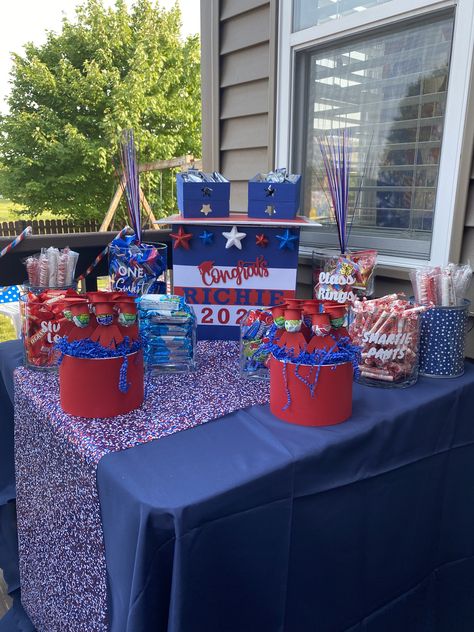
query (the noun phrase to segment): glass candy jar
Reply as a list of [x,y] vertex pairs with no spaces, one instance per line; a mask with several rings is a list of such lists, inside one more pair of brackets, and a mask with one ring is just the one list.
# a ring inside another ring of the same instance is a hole
[[242,376],[250,378],[269,379],[269,370],[267,366],[268,352],[262,351],[262,347],[268,340],[268,336],[274,323],[274,319],[271,312],[263,309],[253,309],[248,311],[241,323],[240,338],[240,369]]
[[417,381],[419,364],[420,314],[423,308],[417,307],[409,304],[403,308],[371,305],[372,301],[357,303],[351,312],[350,319],[349,333],[353,343],[361,348],[361,361],[359,365],[360,374],[356,381],[364,384],[381,387],[407,387],[412,385]]

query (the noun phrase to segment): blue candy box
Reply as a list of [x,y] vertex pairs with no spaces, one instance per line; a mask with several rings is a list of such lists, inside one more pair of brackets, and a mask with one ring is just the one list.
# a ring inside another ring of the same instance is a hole
[[268,174],[258,174],[248,182],[248,217],[264,219],[294,219],[299,211],[300,203],[301,175],[288,175],[282,170],[276,172]]
[[217,217],[221,218],[229,216],[230,201],[230,182],[220,174],[216,172],[209,174],[190,169],[186,172],[177,173],[176,177],[177,195],[177,202],[180,213],[184,218],[213,218]]

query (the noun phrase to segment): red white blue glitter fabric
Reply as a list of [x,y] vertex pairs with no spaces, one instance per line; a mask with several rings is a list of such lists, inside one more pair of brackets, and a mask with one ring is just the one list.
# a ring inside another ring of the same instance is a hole
[[15,372],[15,428],[18,524],[22,591],[22,602],[37,630],[51,632],[94,630],[100,632],[107,630],[107,606],[106,571],[99,499],[96,483],[96,468],[101,457],[110,452],[126,449],[210,421],[242,408],[269,402],[268,382],[248,381],[240,377],[238,365],[238,342],[204,341],[197,344],[198,372],[152,377],[148,378],[146,400],[141,408],[129,414],[108,419],[86,419],[67,415],[60,409],[57,375],[20,368]]

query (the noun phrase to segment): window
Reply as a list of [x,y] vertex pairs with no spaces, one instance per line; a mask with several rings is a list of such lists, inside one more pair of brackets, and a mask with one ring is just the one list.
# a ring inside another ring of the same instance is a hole
[[364,11],[368,8],[391,1],[389,0],[295,0],[293,18],[293,30],[296,31],[303,29],[345,16],[351,13]]
[[[279,165],[290,163],[291,171],[303,174],[303,212],[323,226],[304,233],[302,243],[308,247],[335,246],[337,242],[327,200],[322,190],[322,170],[319,138],[350,127],[353,140],[353,190],[350,208],[356,205],[350,243],[353,248],[376,247],[385,263],[408,266],[420,260],[442,263],[447,260],[464,125],[468,96],[466,87],[469,76],[472,52],[469,46],[462,62],[465,84],[453,100],[454,63],[452,57],[456,51],[455,19],[462,3],[470,18],[464,25],[470,36],[474,3],[458,0],[457,7],[451,2],[441,11],[426,11],[432,0],[411,0],[411,4],[425,5],[422,18],[416,10],[400,16],[394,12],[403,1],[323,0],[317,2],[294,0],[292,31],[281,37],[283,46],[280,57],[277,160]],[[370,167],[365,179],[358,179],[368,155]],[[286,89],[281,88],[285,66],[291,77]],[[286,129],[283,119],[285,95],[288,100]],[[447,155],[455,156],[455,163],[447,162]],[[355,195],[361,183],[360,195]]]

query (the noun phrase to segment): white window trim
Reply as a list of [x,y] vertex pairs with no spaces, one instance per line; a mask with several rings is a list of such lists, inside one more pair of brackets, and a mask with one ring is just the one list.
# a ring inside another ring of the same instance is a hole
[[396,0],[313,27],[292,33],[292,0],[279,0],[279,31],[276,120],[276,166],[290,165],[292,140],[292,98],[294,82],[294,61],[296,52],[344,37],[351,34],[360,34],[382,26],[436,11],[444,8],[455,7],[455,18],[445,120],[439,168],[439,174],[433,226],[430,261],[417,259],[391,256],[379,256],[379,263],[385,266],[401,268],[417,267],[424,262],[428,265],[444,265],[448,264],[454,218],[462,151],[470,98],[472,92],[471,79],[474,45],[474,0]]

